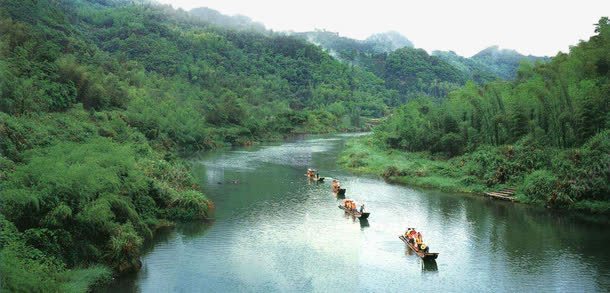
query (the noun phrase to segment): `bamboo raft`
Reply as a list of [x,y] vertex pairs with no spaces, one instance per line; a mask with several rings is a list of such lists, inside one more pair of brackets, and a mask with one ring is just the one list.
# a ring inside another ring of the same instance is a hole
[[339,205],[338,207],[343,210],[347,213],[353,216],[359,218],[357,219],[363,220],[368,218],[370,214],[369,212],[359,213],[361,212],[346,209],[344,206]]
[[414,251],[417,255],[425,261],[430,260],[434,260],[438,257],[439,253],[425,253],[421,251],[415,249],[415,247],[403,236],[399,236],[399,240],[400,239],[406,244],[410,247],[410,249]]
[[485,195],[486,195],[493,198],[510,201],[515,201],[514,194],[516,189],[512,188],[508,188],[503,190],[492,192],[486,192]]

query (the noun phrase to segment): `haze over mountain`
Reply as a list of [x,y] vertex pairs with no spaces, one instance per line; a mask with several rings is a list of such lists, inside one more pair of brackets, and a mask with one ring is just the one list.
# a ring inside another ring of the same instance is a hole
[[259,32],[263,32],[268,31],[262,23],[256,22],[251,19],[247,16],[239,15],[230,16],[222,14],[216,10],[205,7],[190,9],[190,13],[210,23],[215,25],[238,30],[251,30]]
[[407,38],[399,33],[395,31],[390,31],[382,33],[377,33],[370,36],[364,41],[367,43],[372,44],[377,51],[388,52],[393,51],[400,48],[407,47],[414,47],[413,43]]
[[[194,8],[204,6],[213,8],[227,15],[243,14],[265,24],[267,28],[277,31],[312,31],[319,29],[337,32],[346,37],[362,40],[375,33],[393,30],[400,32],[429,53],[436,50],[448,51],[452,50],[462,56],[471,57],[481,50],[491,45],[515,49],[525,55],[552,56],[559,52],[568,52],[569,47],[589,38],[592,34],[590,27],[603,11],[610,11],[610,1],[598,0],[583,0],[577,5],[569,1],[540,0],[536,1],[517,0],[513,1],[484,1],[480,0],[454,1],[447,0],[407,1],[382,0],[374,1],[286,1],[270,0],[263,3],[256,1],[228,0],[155,0],[188,10]],[[542,37],[545,42],[538,42]],[[549,31],[557,32],[549,35]]]
[[[342,36],[338,33],[325,30],[317,30],[306,32],[287,32],[287,34],[301,38],[320,46],[340,60],[361,66],[381,77],[392,78],[385,69],[385,59],[387,54],[404,47],[413,48],[414,44],[406,37],[395,31],[391,31],[373,34],[364,40],[359,40]],[[468,58],[460,56],[454,52],[434,51],[430,53],[436,57],[425,57],[426,61],[422,61],[429,67],[444,66],[434,58],[438,57],[449,64],[447,68],[454,67],[465,76],[451,81],[471,79],[479,83],[490,81],[497,78],[508,79],[514,78],[518,67],[522,59],[532,62],[548,60],[548,57],[525,56],[512,49],[501,49],[497,46],[491,46]],[[223,27],[245,30],[265,31],[264,25],[253,21],[249,18],[241,15],[233,16],[224,15],[210,8],[195,8],[190,12],[205,21]],[[422,51],[407,51],[402,52],[404,57],[413,54],[423,57]],[[425,66],[419,67],[422,71]],[[432,75],[423,75],[430,78]]]

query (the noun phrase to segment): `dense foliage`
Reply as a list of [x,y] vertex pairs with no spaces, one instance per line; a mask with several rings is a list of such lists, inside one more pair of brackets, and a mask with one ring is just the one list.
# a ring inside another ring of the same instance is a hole
[[450,93],[447,99],[439,104],[427,96],[411,101],[398,109],[375,132],[376,139],[387,148],[412,152],[425,151],[451,158],[458,177],[467,176],[464,180],[481,182],[489,186],[504,185],[523,186],[518,192],[532,200],[545,202],[550,205],[575,205],[584,201],[609,201],[610,185],[608,181],[610,169],[610,98],[610,24],[607,18],[602,18],[596,26],[596,35],[589,40],[571,48],[569,55],[561,53],[547,63],[532,66],[526,63],[522,64],[515,81],[495,81],[480,87],[470,82],[463,87]]
[[[478,84],[482,84],[493,81],[501,76],[498,72],[496,72],[489,66],[472,58],[466,58],[458,55],[452,51],[433,51],[432,55],[438,57],[447,62],[460,71],[470,80],[471,80]],[[516,63],[512,64],[516,70],[521,60]],[[504,79],[514,79],[515,75],[511,76],[505,76]]]
[[[229,144],[243,144],[297,132],[324,132],[360,128],[365,117],[381,117],[397,94],[385,88],[383,80],[368,72],[341,63],[316,46],[293,37],[252,29],[234,30],[218,27],[219,22],[235,20],[203,10],[193,14],[142,1],[100,0],[0,0],[0,257],[0,287],[9,291],[85,291],[91,285],[108,279],[112,272],[125,272],[139,268],[139,252],[143,243],[157,227],[167,225],[173,220],[203,220],[208,218],[212,205],[197,187],[188,170],[173,152],[206,149]],[[247,18],[236,25],[250,26]]]
[[150,238],[153,230],[171,220],[207,218],[212,205],[194,184],[189,172],[183,164],[152,149],[143,135],[128,125],[122,113],[117,111],[89,112],[76,108],[62,113],[34,113],[18,117],[0,113],[0,171],[0,204],[1,210],[0,243],[2,288],[11,291],[84,291],[92,284],[109,279],[111,272],[108,267],[120,272],[139,268],[139,250],[144,240]]
[[323,30],[317,30],[311,32],[295,33],[294,35],[320,46],[344,62],[358,66],[374,73],[385,81],[387,87],[398,92],[398,98],[393,105],[399,105],[421,94],[431,96],[438,100],[444,99],[450,91],[464,85],[466,81],[471,80],[478,84],[483,84],[498,79],[511,80],[516,78],[516,72],[521,62],[544,62],[549,60],[545,57],[525,56],[513,50],[500,49],[496,46],[488,48],[469,58],[462,57],[453,52],[435,51],[430,55],[422,49],[415,49],[410,41],[398,33],[394,32],[375,34],[363,41],[340,36],[339,34]]

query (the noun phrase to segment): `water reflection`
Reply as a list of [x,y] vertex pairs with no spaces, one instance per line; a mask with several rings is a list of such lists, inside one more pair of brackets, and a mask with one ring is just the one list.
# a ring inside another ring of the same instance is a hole
[[425,272],[438,272],[438,266],[436,262],[436,260],[422,260],[421,263],[422,271]]
[[360,224],[360,227],[363,229],[370,226],[369,223],[368,219],[361,219],[359,220]]

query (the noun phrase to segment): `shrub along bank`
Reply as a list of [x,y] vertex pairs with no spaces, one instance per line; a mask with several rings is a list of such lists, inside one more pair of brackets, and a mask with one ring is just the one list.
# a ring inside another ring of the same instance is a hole
[[0,113],[0,134],[4,139],[0,143],[0,149],[5,156],[0,157],[1,182],[0,247],[2,289],[10,291],[86,291],[91,285],[108,280],[114,271],[120,273],[136,270],[140,268],[139,253],[144,240],[150,239],[154,230],[175,220],[204,220],[208,218],[213,205],[199,190],[186,166],[179,160],[158,150],[153,150],[143,135],[127,125],[120,113],[110,112],[89,113],[82,110],[74,109],[64,113],[39,114],[26,117],[15,117]]
[[401,184],[435,188],[446,191],[470,193],[479,193],[511,187],[516,187],[516,199],[520,202],[606,214],[610,213],[610,203],[607,197],[610,192],[608,181],[610,145],[609,130],[595,136],[580,148],[568,149],[559,149],[544,147],[525,140],[512,145],[482,147],[473,152],[451,158],[441,155],[428,152],[405,152],[389,148],[380,147],[374,135],[355,139],[348,142],[339,159],[339,163],[353,172],[381,176],[388,181]]

